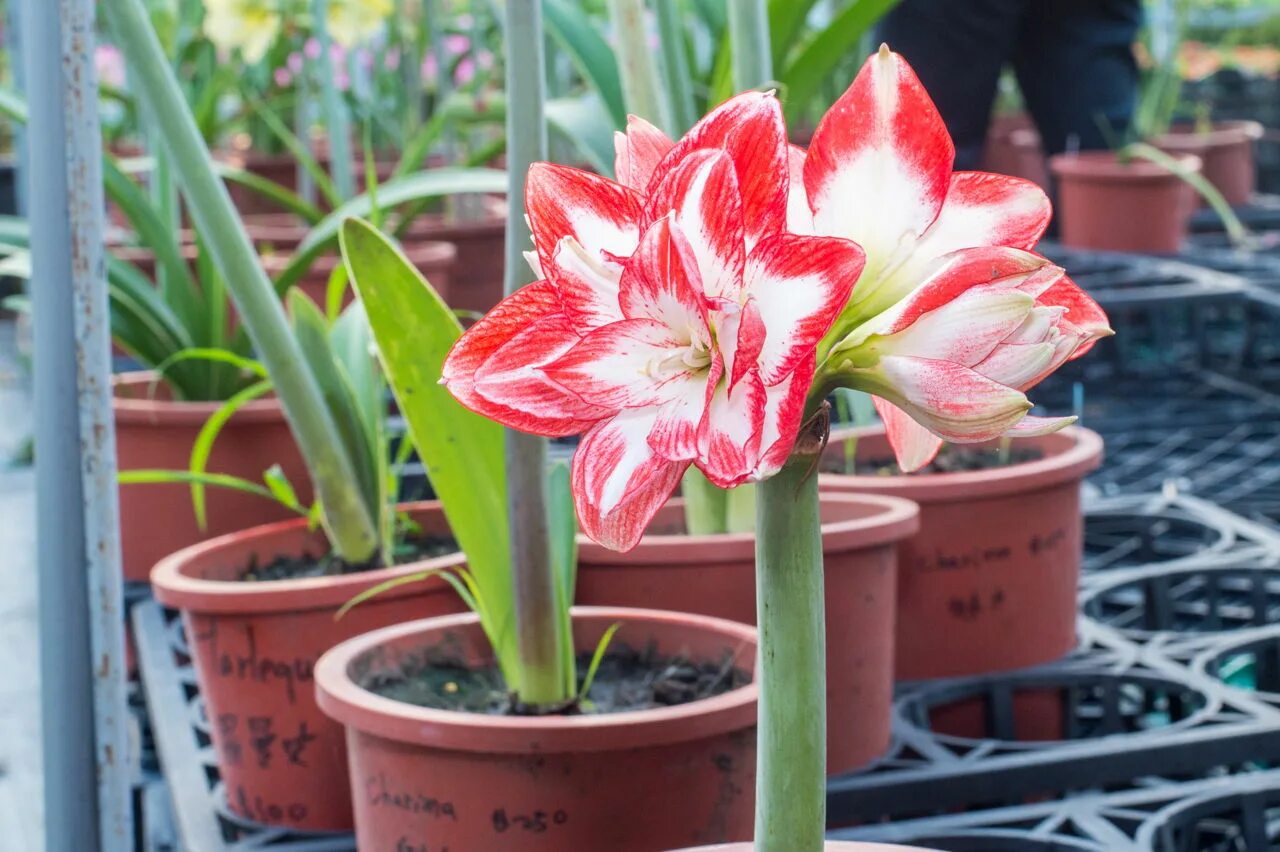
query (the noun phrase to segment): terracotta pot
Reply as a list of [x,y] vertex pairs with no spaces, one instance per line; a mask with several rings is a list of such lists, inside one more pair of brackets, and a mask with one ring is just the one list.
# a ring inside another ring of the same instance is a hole
[[[894,649],[895,545],[918,530],[918,507],[902,499],[829,493],[821,499],[826,605],[828,728],[828,771],[837,774],[858,768],[884,753],[890,744]],[[755,536],[749,533],[700,536],[683,535],[683,501],[673,500],[654,519],[652,530],[673,530],[673,534],[647,534],[631,553],[617,553],[581,537],[579,541],[579,567],[576,601],[592,605],[641,606],[703,614],[750,624],[756,621],[754,566]]]
[[425,217],[430,238],[451,242],[457,249],[456,263],[449,277],[447,290],[437,287],[452,309],[485,313],[502,299],[505,262],[505,216],[499,211],[491,208],[483,219],[448,222],[438,216]]
[[[462,603],[444,580],[435,578],[394,588],[354,608],[340,620],[334,620],[337,609],[357,594],[381,582],[432,568],[458,567],[465,561],[457,554],[384,569],[326,577],[264,582],[235,582],[251,561],[265,562],[280,554],[323,554],[329,548],[322,532],[308,530],[306,520],[293,520],[235,533],[174,553],[156,566],[151,577],[157,600],[180,610],[230,810],[250,820],[311,830],[350,830],[353,825],[343,729],[318,710],[312,686],[314,667],[325,650],[353,636],[414,618],[460,611]],[[427,533],[445,534],[449,529],[437,502],[405,506]]]
[[[272,521],[296,517],[294,513],[263,497],[224,488],[206,488],[208,529],[201,531],[196,522],[188,485],[182,484],[132,484],[119,487],[124,576],[129,581],[145,581],[156,562],[169,554],[200,541]],[[152,372],[117,375],[112,381],[118,469],[187,469],[193,444],[201,428],[222,403],[171,401],[166,385],[158,384],[152,396]],[[309,475],[278,401],[264,398],[245,405],[227,422],[214,445],[207,470],[257,481],[273,465],[278,463],[305,503],[310,501],[312,492]]]
[[[1018,440],[1018,446],[1040,448],[1046,455],[1037,461],[981,471],[890,476],[821,474],[820,485],[825,492],[890,495],[911,499],[920,505],[920,532],[899,545],[896,671],[899,681],[998,672],[1044,663],[1064,656],[1075,647],[1076,593],[1083,543],[1080,485],[1084,477],[1102,463],[1103,440],[1089,429],[1071,428],[1052,435]],[[828,453],[839,458],[843,439],[858,434],[857,456],[864,461],[893,458],[882,428],[846,429],[834,432]]]
[[[1254,142],[1263,137],[1263,126],[1255,121],[1214,122],[1209,132],[1198,132],[1193,125],[1180,125],[1152,141],[1156,146],[1170,153],[1195,155],[1201,159],[1204,177],[1221,192],[1228,204],[1238,206],[1246,204],[1254,191],[1256,179],[1254,155]],[[1207,206],[1206,202],[1197,195],[1200,206]]]
[[[450,280],[450,272],[455,264],[456,251],[453,246],[445,242],[407,243],[402,247],[408,260],[436,286],[447,292]],[[307,273],[300,278],[296,285],[318,305],[324,308],[330,276],[341,262],[341,256],[336,251],[322,254],[315,259]],[[269,254],[262,257],[264,268],[273,279],[287,267],[290,259],[288,254]],[[354,290],[349,281],[343,300],[344,307],[354,301]]]
[[[1072,248],[1155,253],[1174,253],[1179,250],[1187,233],[1190,217],[1196,206],[1196,194],[1182,178],[1149,161],[1135,159],[1122,164],[1111,151],[1093,151],[1056,155],[1050,159],[1050,168],[1058,183],[1058,212],[1061,243]],[[1187,167],[1199,170],[1202,164],[1196,156],[1184,155],[1178,158]]]
[[994,116],[989,127],[984,149],[982,166],[983,170],[1027,179],[1048,190],[1049,186],[1049,175],[1039,134],[1029,114],[1020,112],[1004,115]]
[[[686,705],[595,716],[504,717],[432,710],[381,697],[358,686],[356,679],[443,646],[469,664],[489,663],[493,654],[473,614],[399,624],[343,643],[322,657],[315,672],[319,706],[347,727],[358,848],[372,850],[416,849],[501,850],[508,852],[562,852],[566,850],[648,851],[751,837],[753,827],[757,688],[754,684]],[[578,651],[591,651],[610,624],[623,623],[613,642],[704,661],[732,656],[738,668],[753,670],[756,652],[756,631],[743,625],[707,617],[649,610],[580,608],[574,610],[574,639]]]
[[[216,152],[216,158],[234,167],[243,169],[296,192],[298,188],[298,162],[291,153],[268,154],[243,148]],[[233,181],[226,181],[235,208],[242,214],[279,213],[282,209],[269,199],[249,188]],[[363,193],[366,188],[364,158],[357,150],[353,157],[352,172],[357,192]],[[380,157],[374,164],[379,181],[388,180],[397,163]],[[327,144],[317,144],[313,155],[320,167],[327,173],[331,170]],[[317,200],[324,207],[323,197]]]

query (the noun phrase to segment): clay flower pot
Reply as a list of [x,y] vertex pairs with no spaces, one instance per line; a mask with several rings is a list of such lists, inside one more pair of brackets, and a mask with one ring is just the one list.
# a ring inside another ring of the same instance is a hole
[[[493,654],[473,614],[404,623],[355,638],[326,653],[316,668],[316,690],[321,708],[347,727],[358,848],[373,850],[415,849],[496,850],[531,852],[655,850],[751,837],[753,825],[757,686],[751,684],[711,698],[657,709],[586,716],[494,716],[428,709],[379,696],[357,685],[363,674],[397,668],[400,662],[443,647],[466,664],[489,663]],[[611,623],[623,623],[613,642],[700,661],[723,661],[729,654],[740,669],[753,670],[757,636],[751,627],[703,616],[647,610],[575,608],[574,637],[577,650],[590,652]]]
[[[899,545],[896,652],[897,679],[908,680],[997,672],[1044,663],[1064,656],[1075,647],[1076,594],[1083,544],[1080,486],[1084,477],[1102,463],[1103,440],[1089,429],[1071,428],[1052,435],[1017,440],[1014,446],[1040,448],[1045,456],[1035,461],[978,471],[885,476],[822,474],[821,487],[827,493],[891,495],[911,499],[921,506],[919,531]],[[882,428],[845,429],[834,432],[828,453],[839,459],[843,440],[857,433],[857,457],[863,460],[893,459]]]
[[[224,488],[206,488],[208,529],[199,530],[187,484],[129,484],[118,487],[125,580],[146,581],[153,566],[165,556],[197,542],[272,521],[297,517],[292,511],[262,497]],[[212,402],[173,402],[165,385],[156,385],[152,394],[153,373],[143,372],[115,376],[112,383],[118,469],[188,469],[192,447],[201,428],[222,403]],[[268,398],[246,404],[227,422],[214,445],[207,470],[260,482],[263,472],[278,463],[305,503],[312,499],[309,475],[278,401]]]
[[[455,267],[456,249],[447,242],[407,242],[401,247],[409,261],[441,292],[448,292],[451,271]],[[317,256],[309,269],[297,282],[297,286],[318,305],[324,308],[329,281],[334,271],[343,262],[336,250]],[[289,265],[290,255],[271,253],[262,257],[263,267],[273,280]],[[354,300],[354,290],[349,281],[342,301],[344,307]]]
[[993,116],[989,125],[983,154],[982,170],[1019,177],[1032,181],[1048,191],[1049,180],[1045,157],[1039,134],[1030,116],[1024,112]]
[[[151,576],[156,598],[169,607],[180,609],[230,810],[249,820],[310,830],[351,830],[352,812],[342,728],[317,709],[312,682],[316,663],[325,650],[352,636],[414,618],[460,611],[464,606],[444,580],[435,578],[394,588],[358,606],[335,622],[335,611],[355,595],[379,583],[434,567],[456,567],[465,563],[461,553],[383,569],[314,578],[253,582],[236,581],[251,563],[263,564],[278,555],[324,554],[329,548],[321,531],[309,531],[304,519],[267,525],[215,539],[172,554],[157,565]],[[405,506],[427,534],[447,534],[449,529],[437,502]]]
[[[1194,125],[1179,125],[1152,141],[1156,146],[1170,153],[1195,155],[1201,159],[1204,177],[1221,192],[1228,204],[1238,206],[1246,204],[1254,191],[1256,178],[1254,155],[1254,143],[1263,136],[1263,126],[1255,121],[1214,122],[1207,132],[1197,131]],[[1207,203],[1200,199],[1200,206]]]
[[[914,534],[918,527],[918,508],[905,500],[873,496],[834,494],[824,496],[821,503],[826,605],[828,729],[828,772],[834,775],[860,767],[886,752],[890,741],[893,682],[895,587],[895,554],[898,543]],[[749,533],[700,536],[683,535],[682,500],[673,500],[661,511],[638,546],[629,553],[618,553],[580,537],[576,601],[585,605],[642,606],[714,616],[748,624],[756,623],[754,535]]]
[[[1179,250],[1186,235],[1190,217],[1196,206],[1196,193],[1182,178],[1149,161],[1136,159],[1123,163],[1109,150],[1056,155],[1050,159],[1050,168],[1058,183],[1057,214],[1059,218],[1061,243],[1072,248],[1155,253],[1174,253]],[[1199,169],[1202,162],[1191,154],[1178,157],[1188,167]]]
[[490,208],[482,219],[449,222],[439,216],[424,217],[425,231],[431,238],[452,243],[457,250],[456,261],[449,277],[447,290],[437,287],[452,309],[485,313],[503,299],[503,282],[505,262],[505,217],[501,210]]

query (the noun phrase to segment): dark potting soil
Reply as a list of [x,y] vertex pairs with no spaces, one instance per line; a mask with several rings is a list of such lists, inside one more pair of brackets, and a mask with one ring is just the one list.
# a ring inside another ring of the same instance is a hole
[[[946,473],[969,472],[1001,468],[1041,460],[1044,456],[1043,450],[1037,447],[1023,446],[1014,443],[1007,452],[1002,454],[998,447],[983,447],[946,445],[932,463],[910,475],[924,475],[932,473]],[[891,457],[857,460],[855,470],[857,475],[876,476],[894,476],[903,475],[895,460]],[[845,460],[837,453],[823,456],[821,471],[825,473],[848,474]]]
[[[726,653],[724,660],[695,663],[683,658],[660,655],[651,648],[641,651],[615,643],[602,659],[586,699],[555,708],[530,707],[508,692],[496,664],[474,669],[461,663],[458,657],[439,650],[425,653],[421,659],[405,662],[395,671],[378,670],[356,675],[356,682],[363,688],[390,699],[426,708],[492,715],[597,715],[679,705],[729,692],[750,683],[751,674],[734,666],[732,654]],[[593,655],[585,653],[577,657],[577,683],[581,685]]]
[[[245,582],[271,581],[342,575],[372,570],[386,566],[380,556],[363,563],[350,563],[331,553],[316,556],[304,551],[300,554],[281,554],[261,566],[254,557],[238,580]],[[457,541],[451,537],[427,535],[406,539],[395,548],[392,562],[396,565],[448,555],[459,551]]]

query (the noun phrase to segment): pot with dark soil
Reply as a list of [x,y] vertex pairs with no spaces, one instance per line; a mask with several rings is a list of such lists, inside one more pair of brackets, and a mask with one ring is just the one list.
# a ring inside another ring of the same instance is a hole
[[896,644],[896,675],[901,680],[969,675],[1009,670],[1052,661],[1075,647],[1076,591],[1082,555],[1083,522],[1079,503],[1082,478],[1101,464],[1103,440],[1089,429],[1071,428],[1054,434],[999,444],[948,446],[928,469],[909,475],[899,474],[882,428],[834,431],[823,462],[820,486],[825,492],[890,495],[911,499],[920,505],[920,530],[899,545]]
[[1229,205],[1238,206],[1246,204],[1254,192],[1256,180],[1254,145],[1263,135],[1263,126],[1255,121],[1226,121],[1213,123],[1208,127],[1202,129],[1193,124],[1175,125],[1169,131],[1152,141],[1159,148],[1173,154],[1190,154],[1201,158],[1203,175],[1223,196]]
[[389,627],[342,643],[323,656],[316,668],[316,692],[321,709],[346,726],[359,849],[443,849],[533,852],[654,850],[745,839],[752,836],[757,688],[752,681],[756,650],[756,632],[750,627],[710,617],[656,611],[581,607],[572,612],[580,684],[598,643],[613,624],[619,624],[585,699],[552,714],[522,715],[506,692],[489,644],[474,615],[446,616]]
[[[827,668],[828,772],[834,775],[861,767],[888,750],[891,734],[897,545],[918,530],[918,508],[910,502],[892,497],[829,493],[821,501],[826,607]],[[754,533],[686,534],[682,500],[673,500],[661,511],[636,549],[620,554],[580,536],[577,602],[586,605],[646,607],[702,614],[755,625],[756,621]]]
[[[1155,163],[1133,157],[1122,160],[1112,151],[1089,151],[1056,155],[1050,159],[1050,168],[1058,184],[1057,215],[1061,242],[1068,247],[1088,249],[1169,254],[1178,252],[1188,232],[1189,220],[1196,207],[1196,193],[1182,177]],[[1198,171],[1201,167],[1200,159],[1188,154],[1177,157],[1184,168]]]
[[316,662],[325,650],[352,636],[412,618],[457,612],[464,606],[445,580],[434,578],[394,587],[335,620],[337,609],[357,595],[383,582],[433,569],[456,569],[463,564],[438,503],[421,503],[402,506],[418,529],[397,552],[398,565],[351,566],[331,556],[323,531],[309,529],[305,519],[260,526],[189,547],[162,560],[151,574],[156,597],[164,604],[180,610],[230,811],[249,820],[310,830],[348,830],[352,827],[351,793],[346,784],[346,753],[341,727],[318,710],[312,684]]

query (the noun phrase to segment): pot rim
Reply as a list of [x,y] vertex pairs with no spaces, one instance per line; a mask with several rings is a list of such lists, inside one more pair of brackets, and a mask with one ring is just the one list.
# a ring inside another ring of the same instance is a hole
[[[124,390],[130,388],[145,388],[155,379],[156,371],[147,370],[112,375],[112,408],[115,420],[119,424],[161,427],[200,427],[224,405],[225,401],[203,401],[199,402],[177,401],[154,398],[132,398],[121,395]],[[231,426],[248,423],[285,423],[285,415],[279,401],[272,396],[251,401],[238,409],[230,422]]]
[[[336,721],[363,733],[412,745],[468,752],[521,754],[624,750],[639,747],[673,744],[748,728],[755,724],[759,689],[756,681],[723,694],[677,706],[592,716],[493,716],[420,707],[380,696],[357,685],[347,672],[357,658],[383,644],[406,636],[465,628],[480,629],[478,617],[472,612],[413,621],[381,628],[344,641],[324,653],[314,667],[316,699],[321,710]],[[573,620],[639,623],[655,626],[682,624],[755,648],[758,640],[755,627],[708,616],[648,609],[573,606]]]
[[1197,131],[1193,123],[1173,124],[1167,132],[1159,135],[1155,141],[1156,147],[1184,150],[1192,153],[1208,148],[1231,146],[1260,139],[1264,134],[1264,126],[1256,120],[1241,119],[1233,120],[1215,121],[1211,123],[1211,129],[1206,132]]
[[[1070,440],[1071,444],[1060,443],[1060,448],[1041,459],[996,469],[918,475],[874,476],[820,473],[820,488],[843,492],[898,495],[922,504],[955,502],[980,498],[990,498],[1039,490],[1080,479],[1100,466],[1103,458],[1104,442],[1099,434],[1083,426],[1071,426],[1059,432],[1041,436],[1038,440],[1058,443]],[[882,425],[834,430],[833,441],[856,436],[879,436],[885,434]]]
[[[165,557],[151,569],[150,578],[155,597],[164,605],[192,612],[222,614],[266,614],[295,612],[339,607],[363,591],[385,581],[433,569],[457,568],[465,565],[465,554],[459,552],[384,568],[341,575],[252,582],[202,579],[185,574],[193,565],[215,557],[222,549],[255,539],[264,545],[307,529],[307,518],[298,518],[253,527],[199,542]],[[420,594],[425,590],[453,592],[446,580],[433,577],[384,591],[378,599],[389,599]],[[444,513],[438,500],[400,504],[399,508],[413,514]]]
[[[1055,176],[1080,181],[1113,182],[1155,182],[1173,180],[1181,182],[1182,178],[1158,165],[1145,160],[1135,159],[1121,164],[1114,151],[1086,151],[1053,155],[1049,159],[1050,170]],[[1202,171],[1203,163],[1200,157],[1186,152],[1186,154],[1170,154],[1187,167],[1197,171]]]
[[[611,550],[580,534],[577,539],[581,561],[586,563],[646,567],[657,558],[667,565],[700,565],[723,562],[754,560],[755,532],[733,532],[720,534],[703,535],[646,533],[634,550],[623,553]],[[822,492],[819,500],[825,505],[876,506],[880,511],[869,515],[821,523],[823,554],[848,552],[891,544],[914,535],[919,530],[919,508],[915,503],[899,496],[881,494]],[[684,507],[683,497],[669,499],[667,506]]]
[[[432,239],[408,241],[401,246],[401,250],[407,259],[416,267],[431,266],[443,267],[453,264],[456,259],[457,250],[453,243],[440,239],[433,234]],[[273,274],[287,268],[294,258],[294,252],[273,252],[261,255],[261,261],[265,270]],[[308,268],[309,272],[319,271],[330,272],[342,263],[341,255],[335,252],[324,252],[315,257]]]

